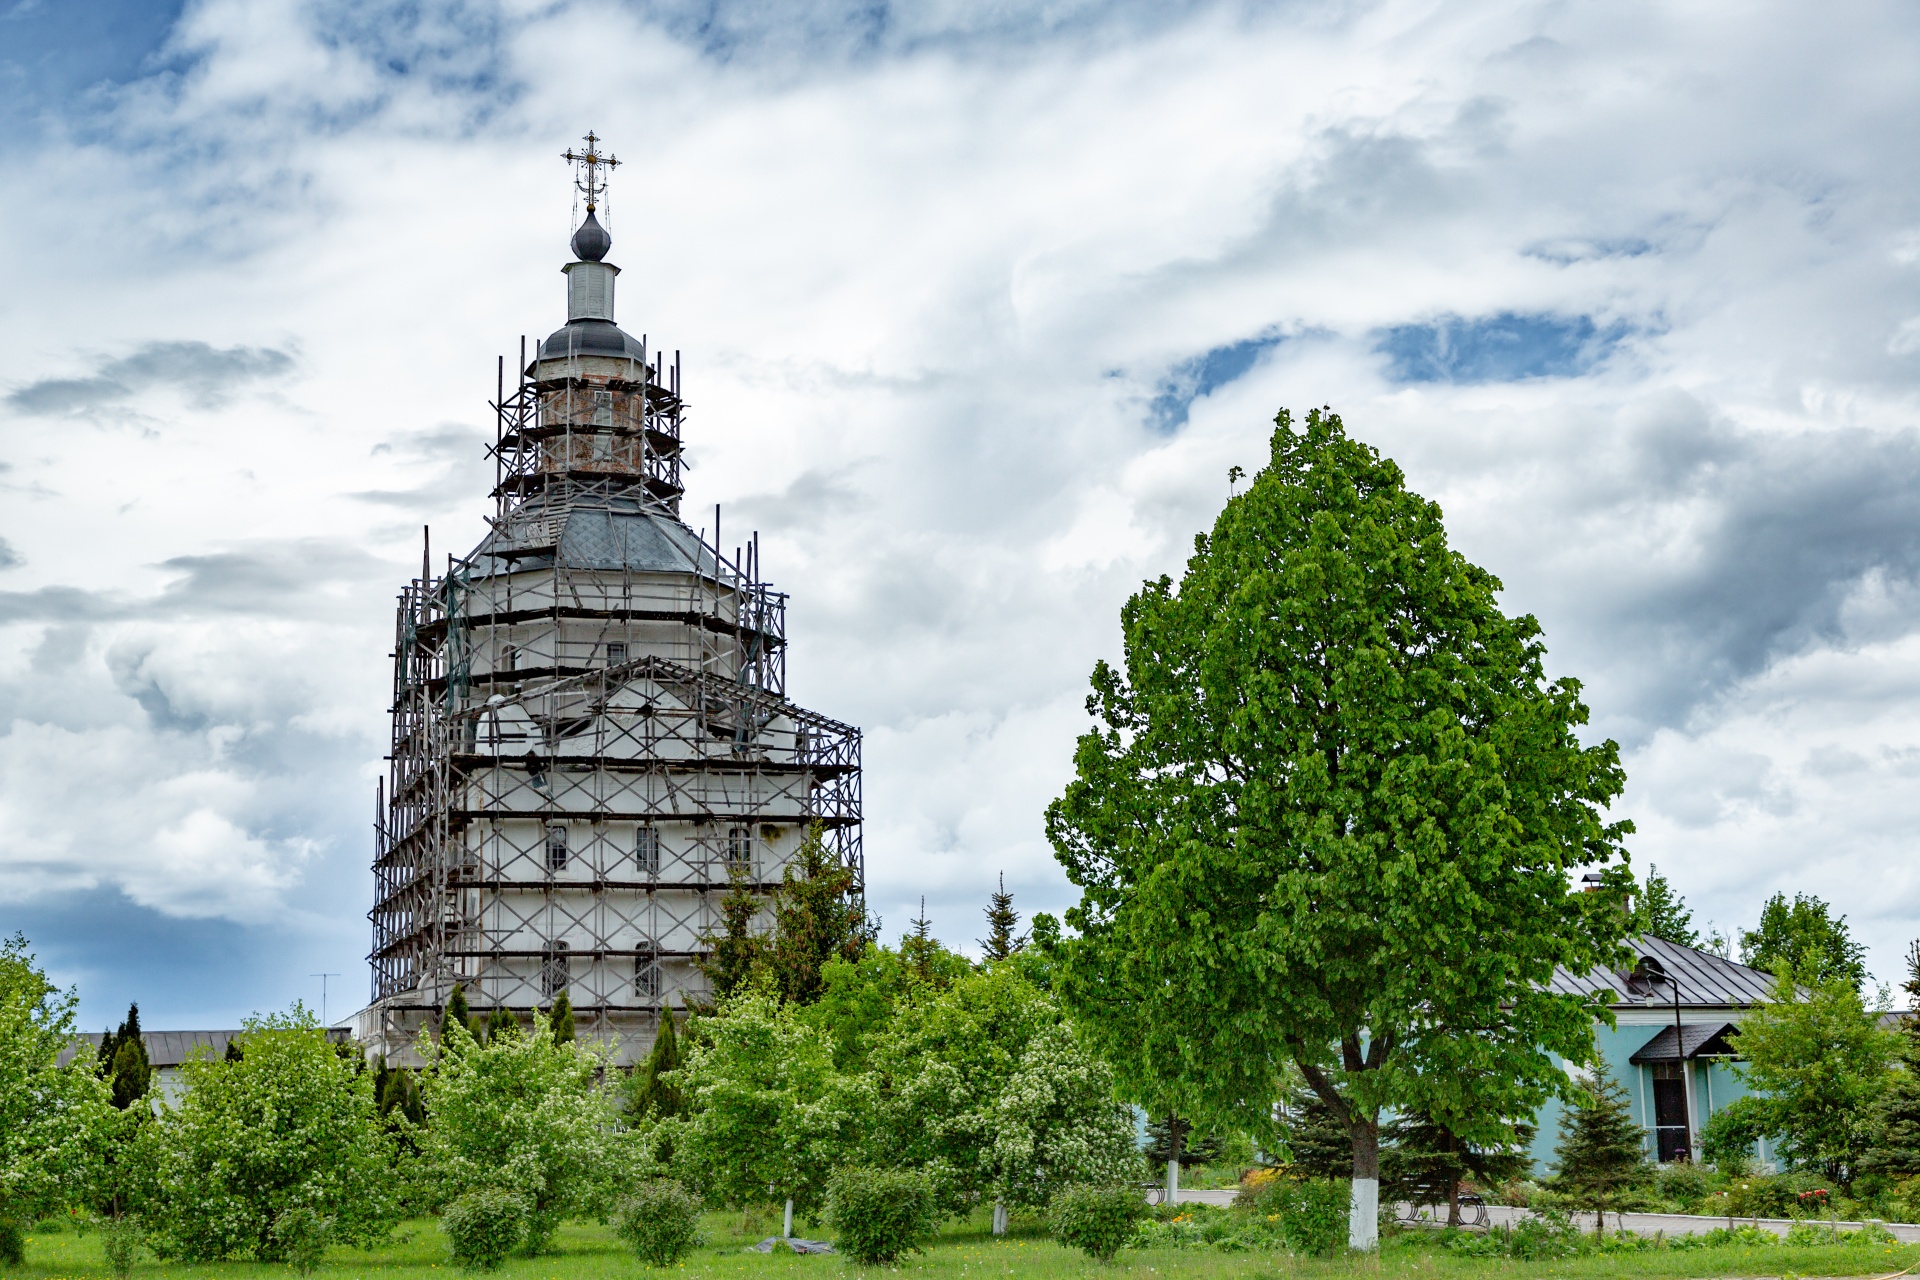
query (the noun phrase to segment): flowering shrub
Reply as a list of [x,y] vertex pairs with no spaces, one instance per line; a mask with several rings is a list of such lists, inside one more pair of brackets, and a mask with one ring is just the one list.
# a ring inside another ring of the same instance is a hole
[[497,1269],[514,1250],[521,1245],[527,1234],[528,1204],[519,1195],[495,1189],[480,1189],[458,1197],[442,1209],[441,1226],[448,1239],[452,1261],[463,1270],[481,1271]]
[[871,1266],[895,1263],[904,1254],[917,1250],[933,1231],[939,1217],[931,1181],[919,1171],[842,1168],[831,1176],[827,1196],[827,1216],[836,1233],[835,1243],[856,1265]]

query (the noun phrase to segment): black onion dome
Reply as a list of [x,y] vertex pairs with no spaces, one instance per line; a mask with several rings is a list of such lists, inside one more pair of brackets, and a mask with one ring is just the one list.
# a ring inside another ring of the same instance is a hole
[[571,322],[549,336],[539,348],[537,359],[563,359],[572,356],[598,356],[639,360],[643,354],[640,342],[608,320],[583,319]]
[[600,262],[611,247],[611,237],[598,221],[594,212],[590,210],[585,220],[573,235],[570,247],[581,261]]

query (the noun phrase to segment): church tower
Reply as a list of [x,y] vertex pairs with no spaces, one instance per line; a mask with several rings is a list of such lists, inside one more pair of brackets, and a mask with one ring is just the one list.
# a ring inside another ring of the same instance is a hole
[[739,886],[766,895],[814,829],[863,884],[860,826],[860,732],[785,699],[785,596],[761,580],[756,535],[726,553],[716,507],[711,528],[697,531],[681,519],[683,402],[679,362],[617,327],[611,237],[599,218],[614,160],[589,133],[584,150],[567,151],[586,207],[565,266],[567,319],[498,389],[492,529],[468,555],[423,570],[400,594],[396,620],[390,768],[376,802],[371,1006],[360,1016],[359,1035],[397,1063],[459,984],[474,1011],[503,1007],[524,1017],[567,991],[581,1035],[618,1036],[623,1062],[647,1051],[660,1015],[708,996],[700,966],[721,926],[720,899]]

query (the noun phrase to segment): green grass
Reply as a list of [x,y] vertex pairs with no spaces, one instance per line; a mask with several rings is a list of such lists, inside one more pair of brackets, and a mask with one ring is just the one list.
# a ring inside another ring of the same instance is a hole
[[[1222,1254],[1198,1249],[1125,1252],[1105,1267],[1049,1242],[1038,1222],[1016,1220],[1014,1234],[998,1241],[989,1234],[987,1213],[946,1228],[928,1250],[887,1271],[865,1272],[834,1256],[744,1253],[744,1246],[778,1232],[777,1214],[764,1212],[708,1214],[704,1228],[709,1243],[671,1273],[674,1280],[850,1280],[902,1273],[934,1280],[1071,1280],[1076,1277],[1105,1280],[1274,1280],[1278,1277],[1357,1277],[1366,1280],[1530,1280],[1534,1277],[1758,1277],[1884,1275],[1920,1265],[1920,1245],[1867,1248],[1858,1246],[1772,1246],[1586,1256],[1549,1263],[1457,1257],[1421,1235],[1390,1237],[1378,1260],[1300,1259],[1265,1253]],[[407,1222],[387,1244],[372,1252],[336,1248],[316,1275],[331,1280],[451,1280],[461,1274],[448,1265],[443,1237],[432,1219]],[[603,1227],[580,1223],[561,1230],[556,1255],[512,1261],[496,1275],[501,1280],[635,1280],[649,1273]],[[63,1280],[109,1276],[98,1235],[62,1231],[31,1236],[24,1268],[0,1271],[5,1280]],[[134,1273],[150,1280],[248,1280],[251,1276],[286,1280],[294,1274],[284,1266],[243,1262],[197,1265],[158,1262],[148,1255]],[[825,1234],[820,1230],[795,1226],[797,1234]]]

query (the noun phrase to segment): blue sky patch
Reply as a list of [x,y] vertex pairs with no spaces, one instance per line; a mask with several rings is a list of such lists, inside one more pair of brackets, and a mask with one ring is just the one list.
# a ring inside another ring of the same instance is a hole
[[1538,377],[1568,377],[1583,374],[1608,355],[1629,330],[1619,323],[1602,329],[1590,317],[1504,312],[1481,318],[1448,316],[1427,324],[1395,326],[1378,332],[1375,349],[1388,357],[1387,377],[1399,383],[1443,382],[1465,384],[1518,381]]
[[1270,334],[1216,347],[1180,363],[1161,381],[1149,406],[1149,422],[1159,431],[1170,434],[1187,423],[1192,402],[1240,378],[1250,371],[1262,356],[1283,341],[1284,335]]

